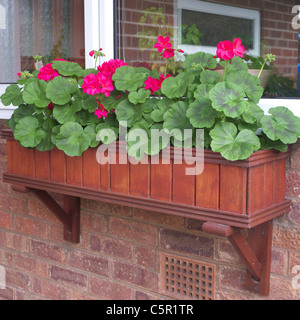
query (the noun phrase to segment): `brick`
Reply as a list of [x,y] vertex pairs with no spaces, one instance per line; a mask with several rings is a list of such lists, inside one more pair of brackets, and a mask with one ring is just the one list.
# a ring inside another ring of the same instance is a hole
[[34,217],[42,219],[47,221],[54,222],[58,223],[59,221],[51,211],[47,208],[39,201],[33,198],[30,198],[28,202],[28,211],[29,215]]
[[74,300],[83,301],[90,301],[95,300],[97,299],[93,296],[92,296],[89,294],[79,291],[73,289],[69,289],[68,292],[68,299],[74,301]]
[[152,269],[155,271],[159,272],[159,260],[158,253],[156,250],[152,250],[147,248],[142,247],[138,247],[137,249],[136,247],[135,259],[137,264],[143,267],[147,268]]
[[1,299],[6,300],[13,300],[14,295],[13,290],[12,288],[7,288],[5,289],[0,289],[0,301]]
[[13,266],[18,269],[23,270],[29,273],[34,273],[35,275],[39,275],[45,277],[49,276],[48,275],[48,265],[42,261],[38,260],[34,257],[33,258],[25,256],[21,254],[14,253],[13,260]]
[[12,227],[12,219],[11,214],[3,213],[5,212],[0,212],[0,228],[11,229]]
[[132,260],[132,253],[133,249],[131,244],[125,241],[108,237],[95,235],[91,235],[89,241],[89,249],[105,254],[106,256],[115,257],[127,260]]
[[[293,276],[292,277],[296,275],[295,271],[297,272],[297,275],[300,271],[300,252],[290,252],[289,257],[289,275]],[[293,268],[295,268],[294,271],[293,273]],[[298,270],[295,270],[296,268]],[[300,280],[299,283],[300,285]]]
[[245,270],[237,269],[233,267],[221,266],[218,273],[219,277],[219,283],[220,287],[223,287],[238,290],[245,290],[246,271]]
[[62,263],[64,263],[66,259],[66,255],[64,250],[57,246],[44,242],[37,241],[35,240],[31,240],[31,251],[34,255],[44,259],[55,261]]
[[87,284],[87,276],[81,273],[68,269],[56,266],[50,266],[50,278],[56,281],[62,282],[62,283],[77,287],[86,288]]
[[221,261],[228,262],[234,265],[243,265],[243,263],[240,257],[237,252],[233,247],[228,240],[219,240],[218,243],[218,259]]
[[213,258],[214,254],[214,238],[209,238],[202,236],[198,236],[173,230],[165,229],[160,230],[160,247],[166,250],[178,251],[187,254],[191,254],[199,256]]
[[293,169],[300,170],[300,143],[298,142],[297,144],[293,145],[292,149],[292,153],[290,159],[290,165],[291,169]]
[[33,292],[42,296],[48,299],[55,300],[66,300],[67,298],[67,291],[64,287],[56,285],[51,283],[47,280],[34,278],[32,288],[33,286]]
[[285,249],[298,251],[300,247],[300,234],[299,229],[294,228],[290,228],[277,225],[274,226],[273,235],[273,246],[279,248],[283,248]]
[[131,299],[132,291],[131,289],[123,285],[112,282],[104,279],[100,279],[92,277],[91,277],[89,282],[90,284],[90,291],[94,294],[101,297],[102,298],[110,300],[129,300]]
[[31,281],[29,276],[24,273],[8,269],[6,269],[6,280],[7,286],[13,286],[21,288],[27,290],[25,291],[29,291],[31,285]]
[[0,195],[0,210],[4,212],[23,214],[27,214],[27,204],[26,200],[14,197],[2,195]]
[[81,225],[82,229],[85,229],[89,231],[100,232],[107,232],[107,224],[108,226],[107,218],[103,216],[93,213],[85,212],[81,212]]
[[47,225],[43,221],[30,218],[26,218],[21,216],[14,216],[13,221],[14,226],[14,230],[18,232],[30,235],[35,236],[46,238],[47,234]]
[[111,204],[99,201],[89,200],[85,199],[81,199],[81,210],[88,211],[90,211],[94,213],[99,213],[110,214],[111,212]]
[[292,201],[291,210],[289,214],[289,218],[292,219],[290,220],[296,224],[300,224],[300,201],[293,199]]
[[294,289],[292,286],[292,279],[284,278],[275,276],[271,274],[270,289],[270,298],[271,296],[273,300],[299,300],[300,298],[300,290],[298,289]]
[[286,182],[286,191],[288,195],[293,196],[300,196],[300,172],[287,171]]
[[158,291],[158,284],[159,280],[158,278],[158,274],[144,269],[127,264],[115,261],[114,263],[113,270],[113,274],[114,278],[139,286],[150,289],[156,291]]
[[93,255],[87,254],[80,252],[75,252],[75,251],[70,254],[69,260],[69,264],[74,267],[100,275],[105,275],[107,276],[109,272],[109,263],[108,259],[100,257]]
[[287,255],[284,251],[273,248],[272,249],[271,268],[271,272],[273,273],[282,274],[282,275],[286,274],[287,270]]
[[109,223],[109,229],[111,234],[117,236],[122,239],[130,240],[142,244],[155,246],[157,242],[157,228],[153,226],[144,223],[125,220],[113,217],[111,217]]

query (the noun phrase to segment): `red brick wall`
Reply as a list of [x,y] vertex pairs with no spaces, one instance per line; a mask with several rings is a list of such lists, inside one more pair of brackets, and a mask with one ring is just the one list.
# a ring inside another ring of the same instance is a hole
[[[261,11],[261,39],[264,47],[277,56],[275,66],[280,74],[293,78],[297,78],[298,50],[298,30],[294,30],[291,25],[292,19],[296,15],[292,13],[292,6],[299,4],[298,0],[208,0],[206,1],[257,10]],[[140,62],[149,61],[149,50],[143,53],[137,49],[138,43],[137,32],[141,32],[142,28],[138,21],[142,15],[142,11],[152,6],[157,7],[163,7],[168,24],[173,25],[176,19],[177,11],[173,0],[120,0],[120,13],[119,18],[121,37],[119,35],[119,52],[120,58],[129,61],[133,64]]]
[[[216,299],[300,299],[300,289],[292,288],[293,267],[300,264],[300,143],[293,146],[293,152],[288,164],[287,177],[287,196],[293,200],[292,211],[274,222],[271,276],[271,292],[269,297],[262,297],[245,290],[245,267],[234,249],[225,238],[209,235],[201,231],[201,224],[197,221],[124,207],[86,200],[82,200],[81,209],[82,239],[79,245],[69,244],[63,240],[63,226],[32,194],[21,194],[13,192],[9,185],[0,182],[0,265],[6,268],[7,289],[0,291],[0,299],[13,299],[17,300],[30,299],[72,300],[79,299],[122,299],[126,300],[151,299],[169,299],[160,293],[160,275],[159,256],[161,252],[170,253],[191,259],[216,264]],[[0,144],[0,174],[6,171],[6,142],[2,140]],[[58,201],[62,200],[60,195],[53,195]]]

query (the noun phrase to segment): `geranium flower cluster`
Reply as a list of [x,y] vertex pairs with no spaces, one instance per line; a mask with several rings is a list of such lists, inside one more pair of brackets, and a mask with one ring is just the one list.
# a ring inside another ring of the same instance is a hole
[[[60,76],[61,75],[57,71],[52,68],[52,63],[49,63],[40,69],[39,75],[38,73],[38,78],[39,80],[43,80],[47,82],[52,80],[56,77]],[[53,61],[65,61],[67,60],[61,59],[56,59]]]
[[167,59],[168,59],[175,56],[175,51],[177,51],[181,53],[184,53],[184,51],[180,49],[175,50],[177,49],[172,48],[172,44],[170,42],[170,38],[168,37],[159,36],[157,40],[157,42],[154,46],[154,48],[157,48],[160,53],[163,52],[163,57]]
[[159,77],[159,79],[156,79],[152,77],[149,77],[145,82],[145,90],[147,90],[149,89],[152,95],[155,91],[156,92],[161,89],[161,86],[164,80],[172,76],[169,74],[168,73],[165,77],[162,73]]
[[215,58],[219,58],[223,60],[230,60],[236,56],[243,58],[244,56],[245,50],[244,46],[241,45],[242,42],[240,38],[235,38],[232,42],[228,40],[222,41],[217,45],[217,53],[215,57]]

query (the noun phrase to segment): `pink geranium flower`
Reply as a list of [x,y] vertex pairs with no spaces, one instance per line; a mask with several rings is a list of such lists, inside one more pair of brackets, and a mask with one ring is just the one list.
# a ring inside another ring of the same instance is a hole
[[235,56],[238,56],[242,58],[244,57],[245,50],[244,46],[241,45],[242,42],[240,38],[235,38],[233,41],[233,51]]
[[100,108],[96,110],[95,113],[98,118],[101,119],[102,117],[105,118],[108,116],[108,110],[107,112],[102,104],[98,107]]
[[157,91],[160,90],[161,86],[161,81],[159,79],[151,78],[153,77],[148,77],[148,78],[145,82],[145,90],[148,90],[149,89],[151,93],[152,94]]
[[100,66],[98,66],[98,71],[108,77],[112,77],[117,69],[120,67],[125,66],[127,66],[127,64],[123,61],[119,59],[115,59],[115,60],[112,59],[107,62],[105,62]]
[[163,57],[167,59],[168,59],[175,56],[175,49],[171,48],[166,48],[163,54]]
[[89,52],[89,54],[92,58],[94,56],[95,52],[92,50],[93,51]]
[[159,52],[161,52],[166,48],[171,48],[172,46],[173,45],[169,42],[170,40],[170,38],[168,37],[159,36],[157,40],[158,41],[154,46],[154,48],[157,48]]
[[227,40],[220,42],[217,47],[217,57],[223,60],[231,60],[234,56],[234,47],[232,42],[228,40]]
[[93,95],[101,93],[101,88],[99,82],[98,76],[94,74],[90,74],[84,78],[84,82],[82,86],[83,92],[89,94],[89,95]]
[[107,77],[106,76],[102,74],[98,74],[97,76],[100,87],[100,92],[105,94],[106,97],[110,96],[111,91],[115,90],[114,89],[114,88],[111,78]]
[[41,68],[39,73],[38,75],[38,79],[41,80],[48,81],[52,80],[56,77],[60,76],[60,75],[57,71],[52,68],[52,63],[48,63],[50,64],[47,64],[43,67]]

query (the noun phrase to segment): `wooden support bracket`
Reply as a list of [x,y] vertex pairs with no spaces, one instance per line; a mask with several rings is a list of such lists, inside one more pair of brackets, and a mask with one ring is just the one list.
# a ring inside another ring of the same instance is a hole
[[73,243],[80,243],[80,198],[72,196],[67,195],[63,195],[64,199],[64,208],[61,207],[46,191],[42,190],[30,189],[25,187],[19,186],[13,186],[12,188],[14,191],[24,193],[33,192],[40,201],[55,215],[64,226],[64,239]]
[[242,234],[240,229],[211,222],[207,222],[203,224],[202,230],[209,233],[227,237],[246,265],[247,269],[246,286],[247,289],[263,295],[269,295],[271,259],[272,239],[272,232],[273,222],[271,220],[254,228],[249,230],[247,240]]

